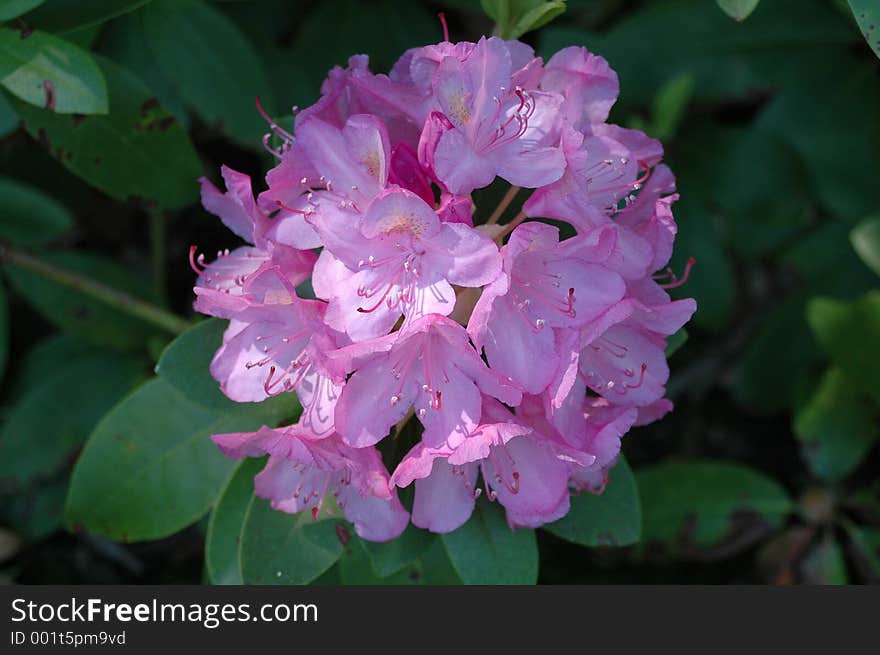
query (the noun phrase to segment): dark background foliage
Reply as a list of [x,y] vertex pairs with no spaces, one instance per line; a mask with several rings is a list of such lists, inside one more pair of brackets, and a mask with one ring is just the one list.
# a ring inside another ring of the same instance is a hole
[[[624,441],[625,463],[616,468],[605,497],[579,499],[571,520],[535,533],[511,534],[495,530],[495,516],[484,506],[470,528],[440,542],[413,530],[393,549],[373,550],[330,521],[312,536],[336,552],[320,582],[522,582],[509,569],[548,583],[633,582],[876,582],[880,576],[880,224],[880,60],[880,9],[862,0],[569,0],[565,14],[523,37],[545,58],[566,45],[583,45],[607,58],[620,75],[621,95],[611,119],[662,139],[682,197],[674,207],[680,229],[672,268],[680,272],[689,256],[698,261],[688,282],[675,293],[698,298],[699,310],[671,361],[670,393],[677,410],[658,424],[632,431]],[[221,162],[260,179],[272,159],[259,145],[265,126],[253,107],[254,95],[276,117],[314,101],[328,69],[356,53],[368,53],[373,71],[384,72],[406,48],[441,39],[436,12],[445,11],[453,40],[473,40],[491,32],[501,6],[512,7],[508,33],[518,8],[563,3],[381,0],[153,0],[5,0],[0,9],[0,215],[0,578],[28,583],[233,581],[252,567],[247,544],[284,526],[250,502],[247,473],[215,457],[206,434],[287,418],[291,410],[277,404],[243,411],[220,398],[201,372],[220,336],[217,324],[203,324],[166,346],[193,321],[189,246],[208,252],[236,245],[231,235],[198,205],[198,175],[217,179]],[[60,81],[48,87],[5,75],[35,53],[47,55],[40,73]],[[149,470],[134,479],[126,471],[152,455],[164,457],[162,473],[177,481],[169,487]],[[460,552],[486,547],[508,558],[497,572],[488,561],[462,562]],[[477,194],[479,210],[489,212],[504,186]]]

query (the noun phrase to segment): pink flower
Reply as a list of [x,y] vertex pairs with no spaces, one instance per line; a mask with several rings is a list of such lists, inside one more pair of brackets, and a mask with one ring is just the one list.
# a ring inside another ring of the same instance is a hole
[[558,95],[526,89],[514,83],[511,52],[503,40],[482,38],[463,58],[448,56],[441,60],[433,79],[434,94],[440,109],[429,116],[420,140],[419,153],[422,162],[451,193],[465,194],[476,188],[487,186],[498,175],[512,184],[533,188],[555,181],[562,175],[565,165],[561,149],[552,142],[557,112],[561,99]]
[[626,289],[624,281],[617,273],[592,262],[606,260],[613,246],[613,233],[596,234],[597,239],[590,243],[580,240],[558,243],[558,229],[542,223],[527,223],[516,228],[503,250],[504,274],[485,288],[471,315],[468,331],[478,349],[484,349],[490,366],[529,393],[538,394],[550,383],[560,363],[558,329],[579,329],[622,300]]
[[491,399],[484,399],[483,410],[486,422],[479,425],[457,446],[429,447],[423,442],[414,447],[405,457],[392,476],[392,484],[405,487],[415,480],[415,499],[413,507],[413,524],[434,532],[451,532],[469,519],[474,508],[475,500],[482,492],[477,485],[477,477],[481,472],[489,500],[498,500],[505,508],[510,527],[536,527],[563,517],[569,509],[569,479],[573,470],[592,464],[594,457],[571,448],[557,439],[536,432],[521,423],[504,407]]
[[423,439],[430,446],[461,443],[481,422],[481,392],[513,405],[518,404],[521,396],[519,391],[486,366],[469,343],[467,333],[460,325],[438,314],[429,314],[414,321],[402,332],[351,346],[336,354],[345,358],[348,370],[356,370],[346,384],[336,408],[336,428],[346,442],[357,447],[373,445],[385,437],[392,426],[402,420],[411,407],[425,429]]
[[464,223],[443,223],[433,209],[414,193],[397,187],[381,193],[358,222],[349,225],[349,216],[343,213],[327,214],[315,225],[326,247],[320,263],[315,270],[314,285],[317,295],[329,301],[326,320],[332,328],[345,332],[354,340],[370,339],[388,333],[402,315],[408,323],[427,314],[449,315],[455,303],[453,284],[464,287],[478,287],[493,281],[500,272],[501,258],[496,245],[486,236]]
[[[510,527],[536,527],[565,516],[573,491],[601,492],[620,452],[622,437],[633,427],[658,420],[673,408],[664,391],[670,373],[665,356],[666,340],[689,320],[696,308],[692,299],[672,301],[665,290],[685,282],[691,261],[680,279],[667,267],[677,231],[672,209],[677,198],[673,174],[662,162],[662,144],[641,132],[605,123],[618,92],[618,78],[606,61],[581,48],[565,48],[544,64],[526,44],[492,37],[473,43],[442,42],[406,51],[387,76],[372,74],[363,55],[331,70],[318,102],[297,114],[293,134],[272,123],[264,145],[278,158],[255,202],[250,178],[224,167],[225,193],[202,180],[203,204],[249,245],[222,252],[212,264],[194,255],[196,310],[231,321],[210,368],[222,391],[236,402],[259,402],[277,394],[296,393],[304,410],[296,426],[247,434],[215,435],[216,443],[231,457],[270,455],[265,469],[255,478],[256,491],[283,512],[318,511],[330,492],[361,537],[375,541],[395,538],[409,520],[391,487],[414,484],[413,524],[435,532],[450,532],[467,521],[481,492],[504,507]],[[470,194],[500,177],[515,185],[494,212]],[[389,433],[407,440],[420,423],[418,441],[401,460]],[[519,192],[523,210],[504,225],[505,210]],[[381,458],[397,466],[390,479]]]
[[299,425],[273,430],[265,427],[254,433],[230,433],[213,435],[212,439],[229,458],[270,456],[266,466],[255,478],[255,491],[258,496],[269,499],[273,508],[293,514],[308,510],[316,520],[327,496],[331,493],[346,519],[353,523],[358,536],[371,541],[388,541],[398,536],[406,527],[410,517],[390,488],[388,474],[377,451],[372,448],[355,449],[345,445],[336,434],[319,439]]

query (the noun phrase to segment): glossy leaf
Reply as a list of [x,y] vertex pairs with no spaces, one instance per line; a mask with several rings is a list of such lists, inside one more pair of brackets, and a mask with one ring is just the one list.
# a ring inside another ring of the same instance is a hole
[[201,165],[187,135],[138,78],[102,57],[100,63],[106,78],[113,112],[106,116],[63,116],[18,102],[13,103],[29,134],[40,142],[54,158],[76,175],[117,200],[138,200],[146,205],[176,210],[198,199],[198,186],[195,181],[201,173]]
[[665,349],[665,354],[668,359],[670,357],[676,352],[687,342],[689,335],[685,328],[681,328],[674,334],[667,338],[667,345]]
[[108,110],[108,92],[102,71],[87,52],[69,42],[42,31],[35,31],[23,38],[18,31],[0,27],[0,84],[17,97],[26,102],[61,114],[105,114]]
[[344,541],[351,538],[348,527],[338,519],[324,518],[315,522],[308,511],[293,515],[272,509],[268,501],[254,497],[245,516],[240,555],[242,577],[245,584],[306,584],[315,580],[330,568],[342,554]]
[[850,234],[850,239],[854,248],[864,263],[868,266],[876,273],[880,276],[880,215],[876,215],[863,220]]
[[[35,478],[52,476],[84,442],[102,416],[139,381],[146,377],[145,363],[135,357],[95,350],[88,355],[68,361],[60,359],[41,371],[42,382],[24,391],[5,418],[0,434],[0,478],[22,485]],[[47,416],[48,407],[64,420],[50,421]]]
[[238,465],[224,487],[209,520],[205,546],[205,562],[208,576],[212,584],[224,585],[243,584],[239,556],[245,517],[254,495],[254,477],[266,463],[264,459],[247,458]]
[[717,0],[719,7],[732,18],[738,21],[741,21],[748,17],[758,6],[759,0]]
[[534,530],[521,528],[512,530],[507,523],[503,511],[498,504],[481,499],[469,521],[454,532],[442,535],[442,540],[453,566],[465,585],[528,585],[537,583],[538,571],[538,553]]
[[197,0],[154,0],[141,14],[145,39],[158,67],[180,97],[209,124],[219,124],[222,130],[240,142],[259,148],[261,136],[269,129],[255,108],[254,98],[260,96],[266,110],[272,112],[274,107],[273,93],[259,56],[247,38],[231,20],[208,3]]
[[148,382],[118,404],[96,427],[74,469],[66,510],[68,527],[124,541],[135,541],[165,537],[195,522],[215,503],[236,465],[224,456],[209,438],[211,434],[259,429],[261,425],[274,425],[283,416],[274,404],[229,404],[225,412],[189,401],[161,378]]
[[880,349],[880,292],[876,291],[868,294],[858,301],[843,302],[827,298],[814,299],[809,305],[807,313],[809,324],[831,359],[853,383],[876,399],[880,399]]
[[[139,348],[156,331],[155,327],[72,288],[23,268],[8,263],[4,268],[15,291],[48,319],[66,331],[95,344],[127,349]],[[142,277],[111,260],[95,255],[78,252],[64,252],[43,256],[45,261],[61,269],[72,271],[92,278],[137,297],[147,298],[151,291]]]
[[875,0],[848,0],[849,5],[866,41],[876,55],[880,58],[880,7]]
[[814,474],[823,479],[836,480],[847,476],[859,465],[872,446],[880,437],[880,409],[874,407],[844,375],[838,368],[827,371],[815,393],[806,405],[799,410],[795,417],[794,428],[797,436],[803,443],[803,454]]
[[787,493],[779,484],[762,473],[739,464],[707,460],[675,460],[636,471],[636,479],[641,500],[643,522],[642,542],[649,543],[656,540],[673,546],[692,543],[700,547],[710,547],[718,544],[730,533],[736,515],[753,515],[768,525],[780,525],[792,508],[792,502]]
[[572,497],[570,511],[565,517],[544,527],[549,532],[568,541],[585,546],[624,546],[639,542],[641,533],[641,509],[639,496],[634,477],[624,458],[622,456],[609,475],[609,480],[604,491],[600,496],[585,492]]
[[0,195],[3,199],[3,203],[0,207],[0,240],[17,245],[33,246],[44,243],[70,230],[73,225],[73,219],[69,211],[44,192],[15,179],[0,176]]
[[5,373],[9,354],[9,321],[10,317],[8,303],[7,292],[4,284],[0,281],[0,380],[2,380]]
[[566,5],[564,1],[538,0],[481,0],[481,4],[484,10],[496,23],[496,31],[503,39],[516,39],[527,32],[538,29],[551,21],[565,11]]
[[[208,374],[208,368],[215,353],[221,345],[222,336],[229,322],[216,319],[209,319],[194,326],[175,339],[163,352],[157,364],[156,371],[162,378],[191,400],[210,407],[222,407],[227,405],[229,401],[219,390],[219,384]],[[291,393],[289,397],[292,407],[297,402]]]
[[105,22],[146,5],[151,0],[51,0],[27,16],[28,23],[40,29],[62,34],[81,30],[98,25]]
[[364,546],[368,557],[373,569],[378,577],[385,578],[400,571],[418,559],[436,541],[436,536],[424,530],[420,530],[410,523],[404,532],[398,537],[388,542],[374,542],[364,541]]
[[0,0],[0,21],[6,21],[17,17],[25,13],[42,4],[46,0]]

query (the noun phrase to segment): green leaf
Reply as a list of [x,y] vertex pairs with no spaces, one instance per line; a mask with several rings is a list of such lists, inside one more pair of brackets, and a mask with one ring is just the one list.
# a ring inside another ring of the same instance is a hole
[[570,511],[564,518],[543,527],[549,532],[568,541],[585,546],[625,546],[638,542],[641,534],[641,509],[638,491],[633,474],[622,455],[617,464],[610,473],[609,481],[603,493],[599,495],[584,493],[572,497]]
[[[156,373],[189,399],[209,407],[223,407],[228,405],[228,399],[220,392],[218,383],[208,374],[208,368],[213,357],[222,342],[222,336],[229,322],[217,319],[210,319],[201,322],[189,329],[174,340],[163,352],[156,367]],[[291,393],[291,403],[295,402]]]
[[101,54],[127,69],[142,80],[159,101],[160,105],[169,111],[185,131],[189,130],[190,119],[183,100],[172,81],[167,79],[152,52],[144,29],[142,12],[134,12],[113,21],[103,29],[99,46]]
[[880,291],[875,291],[854,302],[845,302],[827,298],[818,298],[809,303],[807,314],[809,324],[833,362],[846,376],[866,393],[880,400],[880,305]]
[[242,143],[259,146],[261,136],[269,129],[255,108],[254,98],[260,96],[266,110],[272,113],[274,105],[271,88],[263,64],[253,46],[232,20],[206,3],[195,0],[154,0],[141,14],[146,41],[159,68],[181,98],[208,123],[219,124],[226,133]]
[[0,176],[0,195],[3,199],[3,203],[0,207],[0,241],[5,241],[17,245],[32,246],[44,243],[70,230],[73,225],[73,218],[66,208],[43,192],[15,179]]
[[[4,268],[15,291],[48,319],[66,331],[92,343],[124,349],[142,348],[145,341],[156,332],[157,328],[60,283],[23,268],[8,263]],[[63,252],[47,255],[43,259],[52,265],[96,279],[103,283],[141,298],[149,297],[151,290],[142,277],[112,261],[89,253],[73,252]]]
[[804,581],[809,584],[834,585],[848,585],[848,577],[843,550],[829,530],[807,555],[802,565]]
[[880,214],[864,219],[850,234],[850,239],[853,246],[862,261],[876,273],[880,276]]
[[225,585],[243,584],[240,564],[240,550],[245,517],[254,496],[254,477],[265,464],[265,459],[247,458],[238,465],[222,491],[209,520],[205,546],[205,560],[207,572],[212,584]]
[[513,529],[508,526],[503,511],[497,504],[481,499],[477,504],[474,513],[467,523],[453,532],[442,535],[442,540],[453,566],[465,584],[474,585],[530,585],[537,583],[538,571],[538,553],[534,530],[521,528]]
[[150,0],[52,0],[27,16],[27,22],[40,29],[63,34],[90,28],[134,10],[147,4]]
[[[848,519],[844,519],[842,523],[845,530],[856,551],[857,558],[861,560],[869,581],[880,581],[880,550],[878,546],[880,542],[880,531],[860,527]],[[872,533],[874,537],[873,542],[871,537]]]
[[47,381],[47,371],[51,371],[59,362],[72,363],[76,360],[89,357],[96,353],[94,346],[83,340],[73,336],[64,334],[56,334],[42,340],[25,353],[19,365],[11,393],[13,402],[17,402],[25,393]]
[[375,573],[381,578],[385,578],[400,571],[421,557],[436,540],[436,536],[424,530],[420,530],[410,523],[404,532],[398,537],[388,542],[374,542],[364,541],[365,549]]
[[686,328],[682,328],[667,338],[667,344],[664,352],[667,359],[680,349],[687,341],[689,337],[689,335]]
[[820,478],[834,481],[845,477],[857,468],[880,435],[880,412],[862,397],[857,387],[850,382],[839,369],[833,368],[826,372],[818,388],[808,403],[797,412],[794,422],[795,433],[803,443],[802,453],[814,474]]
[[[440,26],[435,16],[419,3],[408,1],[372,0],[367,9],[360,0],[324,0],[313,5],[299,23],[289,68],[305,68],[315,89],[323,82],[329,69],[335,65],[346,66],[352,53],[363,53],[369,55],[371,71],[386,72],[408,48],[419,46],[439,40]],[[304,106],[303,98],[282,97],[284,107],[294,103]]]
[[9,349],[9,313],[7,293],[4,284],[0,282],[0,381],[2,381],[7,366]]
[[62,114],[106,114],[108,110],[108,98],[107,87],[101,70],[89,54],[75,45],[45,32],[35,31],[23,39],[18,31],[7,28],[0,28],[0,83],[15,96],[28,103]]
[[3,93],[0,93],[0,139],[4,138],[16,130],[19,124],[19,118]]
[[137,541],[165,537],[195,522],[215,503],[236,465],[224,456],[209,438],[211,434],[255,430],[262,425],[274,425],[283,417],[284,408],[274,403],[248,404],[229,403],[225,412],[189,401],[161,378],[148,382],[118,404],[104,417],[90,437],[74,469],[65,515],[68,526],[122,541]]
[[848,0],[849,5],[866,41],[876,55],[880,58],[880,7],[875,0]]
[[33,542],[41,540],[63,528],[63,509],[68,486],[67,476],[43,483],[26,490],[20,490],[8,498],[2,498],[0,513],[2,523],[11,527],[28,541]]
[[293,515],[272,509],[268,501],[254,497],[246,513],[240,553],[241,571],[245,584],[307,584],[315,580],[332,566],[342,554],[344,540],[352,538],[348,528],[341,520],[327,519],[313,520],[309,511]]
[[742,21],[754,11],[760,0],[717,0],[719,7],[732,18],[738,21]]
[[516,39],[525,33],[542,27],[564,12],[566,8],[565,1],[533,0],[481,0],[481,4],[486,14],[496,21],[496,31],[503,39]]
[[692,543],[702,547],[716,546],[730,533],[734,519],[739,512],[756,515],[764,522],[772,526],[780,525],[791,511],[793,506],[787,492],[776,482],[762,473],[738,464],[707,460],[671,461],[636,471],[636,478],[642,506],[642,542],[647,543],[654,541],[664,542],[673,547],[681,543]]
[[42,4],[46,0],[0,0],[0,21],[6,21],[17,17],[25,13]]
[[694,77],[688,73],[684,73],[671,79],[660,88],[653,102],[653,126],[650,134],[655,138],[665,141],[673,139],[677,131],[691,97],[694,86]]
[[[61,360],[42,370],[43,383],[29,389],[20,396],[6,417],[0,433],[0,479],[12,480],[21,485],[35,478],[52,476],[84,442],[101,417],[145,375],[144,362],[136,358],[109,352],[93,351],[88,355],[69,361]],[[64,419],[56,422],[48,418],[56,414]]]
[[30,135],[36,139],[60,162],[73,173],[112,197],[121,201],[138,199],[147,204],[169,209],[177,209],[193,203],[198,197],[197,179],[201,172],[201,164],[187,135],[138,78],[106,59],[98,58],[107,81],[112,111],[108,116],[63,116],[14,101],[14,105]]
[[670,79],[682,73],[694,75],[694,98],[698,100],[717,100],[745,96],[755,90],[786,86],[796,77],[802,77],[819,61],[853,43],[853,31],[848,21],[825,0],[777,0],[766,2],[747,22],[733,22],[711,2],[704,0],[667,0],[640,3],[636,9],[613,12],[621,17],[600,33],[593,33],[575,25],[551,26],[539,34],[538,52],[546,59],[566,45],[581,45],[606,58],[619,75],[622,92],[620,102],[625,109],[649,105],[659,88]]

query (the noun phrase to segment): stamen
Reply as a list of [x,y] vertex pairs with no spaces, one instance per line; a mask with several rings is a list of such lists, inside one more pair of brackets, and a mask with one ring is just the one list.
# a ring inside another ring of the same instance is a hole
[[658,285],[665,289],[677,288],[685,284],[687,281],[691,270],[696,263],[695,258],[689,257],[682,275],[679,279],[670,268],[666,268],[666,273],[658,278],[659,279],[669,278],[670,282]]
[[441,22],[443,34],[444,42],[450,42],[449,37],[449,33],[448,26],[446,21],[445,12],[438,12],[437,16],[440,22]]

